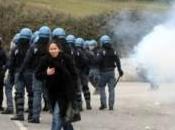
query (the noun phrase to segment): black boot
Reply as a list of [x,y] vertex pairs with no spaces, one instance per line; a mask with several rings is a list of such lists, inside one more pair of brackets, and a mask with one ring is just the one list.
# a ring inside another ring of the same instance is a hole
[[32,119],[32,114],[29,113],[28,116],[28,121]]
[[99,110],[103,110],[107,108],[106,105],[101,105],[99,108]]
[[111,111],[113,111],[113,106],[110,106],[109,109]]
[[4,110],[2,106],[0,106],[0,111],[3,111]]
[[11,120],[15,120],[24,121],[24,116],[20,116],[16,115],[15,116],[11,118]]
[[30,123],[40,123],[40,120],[38,119],[31,119],[27,121]]
[[2,110],[1,114],[13,114],[13,110],[7,109],[3,111]]

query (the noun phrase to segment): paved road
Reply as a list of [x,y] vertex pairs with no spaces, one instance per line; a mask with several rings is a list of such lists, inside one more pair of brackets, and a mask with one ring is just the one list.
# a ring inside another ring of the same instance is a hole
[[[156,91],[151,91],[149,88],[149,84],[145,83],[119,83],[116,92],[116,101],[115,110],[113,111],[106,110],[102,111],[98,111],[99,103],[99,96],[93,95],[92,99],[93,101],[92,105],[94,110],[90,111],[84,110],[82,113],[82,121],[74,124],[75,130],[175,130],[175,126],[174,122],[175,116],[175,84],[162,84],[160,89]],[[49,130],[51,123],[51,114],[43,112],[41,116],[41,124],[30,124],[26,121],[22,122],[16,121],[10,121],[10,116],[4,115],[0,115],[0,130]]]

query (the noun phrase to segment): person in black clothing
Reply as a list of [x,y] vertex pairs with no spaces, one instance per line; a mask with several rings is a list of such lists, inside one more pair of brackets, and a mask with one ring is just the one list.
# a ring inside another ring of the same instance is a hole
[[63,127],[64,130],[73,130],[73,127],[70,122],[65,122],[66,111],[69,103],[73,101],[75,98],[75,94],[76,90],[74,82],[74,80],[77,80],[77,74],[74,63],[70,57],[70,56],[66,54],[62,51],[60,43],[57,43],[51,42],[48,47],[48,55],[44,56],[40,61],[35,73],[37,79],[40,80],[45,80],[46,82],[46,87],[48,91],[48,94],[49,98],[52,108],[53,113],[52,126],[52,130],[59,130]]
[[3,93],[4,79],[6,67],[7,57],[3,48],[2,47],[2,39],[0,36],[0,111],[4,110],[3,109],[2,105],[3,99]]
[[94,94],[99,94],[99,82],[100,78],[99,67],[96,61],[96,58],[95,58],[98,52],[99,54],[100,50],[100,47],[98,46],[96,41],[95,40],[91,40],[89,44],[89,48],[88,52],[90,57],[90,64],[89,79],[90,83],[91,83],[95,90],[94,89]]
[[75,47],[76,45],[74,57],[76,66],[78,70],[78,74],[79,78],[78,79],[78,83],[80,90],[81,91],[77,91],[77,99],[79,103],[79,107],[81,111],[83,110],[82,103],[82,98],[81,93],[82,91],[86,102],[86,108],[87,110],[91,110],[92,109],[91,104],[91,96],[88,84],[89,65],[89,58],[85,51],[84,49],[83,51],[84,39],[80,38],[77,38],[75,41]]
[[42,92],[46,100],[45,103],[45,108],[48,108],[49,110],[49,105],[47,97],[47,94],[44,92],[47,91],[44,86],[44,81],[42,82],[36,79],[34,75],[34,71],[35,71],[39,63],[39,60],[44,56],[47,54],[47,46],[50,41],[50,37],[51,33],[50,28],[46,26],[41,26],[38,33],[38,38],[36,42],[34,39],[35,43],[32,43],[32,45],[29,49],[27,53],[23,63],[20,69],[21,72],[23,72],[28,69],[32,71],[32,75],[33,83],[32,81],[33,95],[33,111],[32,109],[33,114],[31,119],[28,121],[31,123],[40,123],[41,103],[41,99]]
[[[13,114],[14,107],[13,104],[13,99],[12,92],[14,84],[14,75],[10,75],[9,72],[9,61],[8,59],[6,66],[7,70],[6,73],[7,75],[5,76],[7,76],[5,80],[4,79],[5,93],[7,105],[7,107],[3,112],[2,110],[1,114]],[[19,37],[20,39],[20,35],[18,32],[13,38],[10,44],[9,56],[11,53],[11,52],[18,43]]]
[[29,120],[32,116],[32,109],[33,99],[32,80],[32,73],[29,68],[28,70],[27,70],[22,73],[20,71],[21,66],[23,62],[27,51],[30,45],[30,41],[32,33],[32,31],[28,28],[23,28],[20,32],[20,37],[17,46],[12,50],[10,58],[9,69],[9,73],[11,77],[11,79],[12,81],[14,76],[15,80],[15,91],[16,89],[15,96],[15,100],[16,112],[15,116],[10,119],[13,120],[24,120],[24,102],[25,88],[26,88],[28,95],[28,101],[29,111],[28,118]]
[[97,61],[99,66],[100,74],[100,81],[99,85],[100,91],[100,97],[101,105],[99,109],[102,110],[106,108],[107,107],[106,100],[105,86],[108,85],[109,89],[109,101],[108,99],[109,106],[109,110],[113,110],[114,105],[115,101],[115,88],[117,81],[115,77],[115,67],[117,67],[118,68],[119,76],[123,76],[123,72],[121,68],[121,65],[120,60],[117,54],[114,50],[111,45],[111,40],[109,36],[105,35],[100,38],[101,45],[102,43],[102,48],[100,52],[97,55]]

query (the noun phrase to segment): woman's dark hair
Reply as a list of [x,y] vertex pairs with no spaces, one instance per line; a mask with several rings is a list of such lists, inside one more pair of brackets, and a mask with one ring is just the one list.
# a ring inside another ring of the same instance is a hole
[[48,47],[47,47],[49,50],[50,45],[54,43],[55,45],[56,43],[56,45],[62,52],[62,46],[60,42],[53,40],[48,44]]

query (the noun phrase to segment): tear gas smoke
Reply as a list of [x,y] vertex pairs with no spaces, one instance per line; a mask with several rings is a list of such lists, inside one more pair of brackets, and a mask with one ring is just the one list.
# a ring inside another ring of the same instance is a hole
[[163,15],[164,14],[150,12],[148,11],[140,11],[134,10],[136,11],[122,11],[112,16],[107,25],[106,28],[109,34],[111,34],[112,38],[112,39],[114,42],[114,46],[118,48],[120,51],[119,53],[123,55],[123,56],[130,55],[133,49],[137,44],[146,34],[150,32],[153,27],[162,21],[166,17],[162,17]]
[[143,38],[140,43],[136,46],[134,50],[134,54],[131,56],[137,68],[137,70],[139,70],[143,72],[147,80],[151,82],[161,83],[166,82],[174,82],[175,80],[175,9],[173,6],[173,8],[168,15],[169,18],[163,23],[158,25],[154,27],[152,31]]

